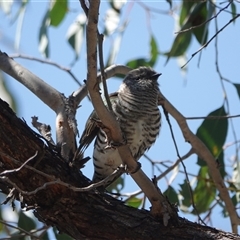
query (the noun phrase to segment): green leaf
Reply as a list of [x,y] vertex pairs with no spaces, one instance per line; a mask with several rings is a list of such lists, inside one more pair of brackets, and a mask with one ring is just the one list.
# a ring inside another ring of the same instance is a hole
[[192,6],[196,4],[196,2],[192,1],[181,1],[183,2],[182,4],[179,20],[179,25],[181,26],[187,21],[188,17],[188,15],[192,7]]
[[42,237],[41,236],[41,240],[51,240],[51,239],[47,231],[46,231]]
[[[168,56],[166,63],[169,59],[171,57],[177,57],[183,55],[186,51],[189,46],[189,45],[191,41],[191,31],[186,32],[177,34],[176,38],[175,38],[170,51],[167,53],[164,54]],[[190,25],[185,25],[185,28],[191,27],[190,26]],[[183,30],[185,30],[184,29],[180,29]]]
[[[207,42],[208,36],[208,29],[210,22],[211,21],[209,21],[202,26],[194,29],[193,32],[198,42],[202,45],[203,45]],[[204,2],[201,9],[199,13],[200,15],[199,19],[202,19],[202,22],[198,24],[200,24],[206,21],[206,20],[211,18],[215,10],[215,7],[211,2],[207,1],[205,6]]]
[[149,63],[150,62],[146,59],[144,58],[140,58],[138,59],[132,60],[126,63],[127,66],[133,69],[136,68],[138,68],[140,66],[150,66]]
[[[234,2],[231,3],[231,4],[232,18],[236,17],[236,13],[237,15],[236,10],[236,6]],[[236,18],[233,22],[235,23]]]
[[75,53],[75,60],[77,60],[79,56],[80,51],[84,37],[84,32],[86,24],[86,19],[85,14],[79,14],[72,24],[69,27],[66,36],[68,42],[74,51]]
[[[190,17],[192,16],[188,17],[191,19],[191,25],[194,26],[192,27],[197,26],[205,22],[207,18],[208,13],[206,5],[208,3],[204,2],[196,6],[197,11],[193,11],[192,14],[194,13],[194,16]],[[193,33],[195,36],[198,42],[202,45],[207,42],[207,37],[208,33],[207,26],[205,23],[203,26],[193,29]]]
[[133,69],[138,67],[141,66],[146,66],[153,67],[155,64],[157,60],[158,56],[158,49],[156,41],[153,35],[152,34],[150,41],[150,60],[149,60],[145,58],[140,58],[132,60],[126,63],[127,66]]
[[215,198],[216,196],[216,189],[209,175],[208,168],[207,166],[203,166],[205,167],[201,167],[198,174],[198,180],[197,185],[193,192],[193,196],[195,205],[197,210],[197,213],[194,208],[192,212],[194,214],[200,214],[205,212],[208,210],[209,210],[211,204]]
[[35,229],[36,228],[36,224],[33,219],[29,217],[22,212],[22,210],[20,210],[19,215],[18,223],[18,227],[19,227],[27,231],[30,231]]
[[[206,1],[196,4],[191,4],[184,2],[182,9],[181,16],[179,22],[182,27],[181,30],[185,30],[192,27],[195,27],[203,23],[209,18],[211,17],[214,11],[214,7]],[[202,45],[207,42],[208,32],[208,27],[209,23],[207,23],[199,27],[195,28],[191,31],[196,38],[198,42]]]
[[50,24],[55,27],[59,25],[61,23],[65,16],[68,11],[68,1],[66,0],[55,0],[50,11],[49,12]]
[[120,193],[120,192],[124,187],[124,177],[122,176],[120,177],[107,187],[107,190],[110,192],[115,192]]
[[135,208],[139,208],[141,205],[143,201],[143,199],[141,198],[133,197],[129,199],[126,203],[127,205]]
[[240,84],[233,84],[235,87],[237,91],[237,92],[240,99]]
[[158,57],[158,52],[159,54],[157,43],[153,35],[151,36],[150,45],[150,49],[151,49],[150,53],[151,57],[149,63],[150,66],[154,66],[156,62]]
[[42,55],[47,58],[49,57],[49,44],[48,33],[48,29],[50,22],[49,15],[49,11],[47,11],[44,16],[43,21],[42,19],[42,24],[40,28],[39,35],[39,50]]
[[[197,137],[199,137],[211,152],[212,153],[214,157],[218,158],[223,162],[219,163],[221,164],[222,172],[225,176],[224,165],[224,161],[220,159],[224,157],[220,155],[222,151],[223,144],[224,144],[226,139],[228,127],[228,121],[225,117],[220,119],[205,119],[197,131]],[[220,108],[210,113],[208,116],[226,116],[226,112],[223,105]],[[201,166],[206,166],[206,162],[199,158],[197,164]]]
[[190,207],[192,203],[190,192],[189,187],[189,185],[185,179],[183,184],[179,184],[180,188],[181,188],[180,191],[179,191],[183,198],[182,203],[183,206],[186,207]]
[[170,186],[168,186],[168,188],[166,190],[163,194],[164,196],[168,196],[167,197],[170,202],[171,203],[175,204],[176,202],[179,206],[179,202],[178,195],[174,188]]
[[220,172],[221,176],[224,178],[226,174],[225,169],[224,157],[224,153],[223,151],[221,152],[220,153],[217,158],[216,163]]

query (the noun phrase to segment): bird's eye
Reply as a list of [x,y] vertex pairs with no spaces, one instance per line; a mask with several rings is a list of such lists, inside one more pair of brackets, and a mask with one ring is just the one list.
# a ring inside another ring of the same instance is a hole
[[141,76],[137,75],[139,76],[135,76],[136,81],[137,80],[140,80]]

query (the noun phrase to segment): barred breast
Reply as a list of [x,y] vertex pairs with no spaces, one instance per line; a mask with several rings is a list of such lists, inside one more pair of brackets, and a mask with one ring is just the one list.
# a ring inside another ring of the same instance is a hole
[[[161,117],[157,102],[159,90],[157,80],[160,74],[158,74],[150,68],[143,67],[132,71],[126,77],[120,87],[117,95],[112,101],[113,111],[129,146],[132,154],[136,161],[152,146],[159,134],[161,123]],[[115,169],[123,163],[116,148],[106,148],[107,146],[106,136],[103,130],[100,129],[97,135],[94,147],[93,160],[95,170],[93,178],[94,181],[98,181],[110,175]]]

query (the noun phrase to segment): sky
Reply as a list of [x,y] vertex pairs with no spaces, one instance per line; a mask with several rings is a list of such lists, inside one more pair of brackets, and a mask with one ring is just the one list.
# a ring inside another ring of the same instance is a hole
[[[173,58],[166,65],[166,57],[161,54],[154,69],[163,75],[158,79],[162,93],[184,116],[189,117],[205,116],[211,112],[222,106],[224,95],[219,77],[216,72],[214,40],[202,52],[199,66],[199,54],[192,59],[187,66],[186,72],[179,68],[185,61]],[[149,58],[149,51],[150,31],[154,35],[161,53],[169,51],[175,35],[177,14],[170,15],[154,13],[149,14],[137,1],[127,1],[123,8],[120,25],[127,20],[127,28],[123,35],[120,51],[115,60],[115,64],[125,64],[130,60],[142,57]],[[10,18],[7,18],[0,10],[0,50],[5,52],[9,55],[19,53],[35,57],[42,58],[38,50],[38,35],[41,22],[48,7],[48,1],[32,1],[27,8],[23,24],[19,49],[14,49],[14,40],[18,23],[10,23]],[[240,39],[239,23],[238,18],[235,23],[231,24],[218,35],[219,55],[219,64],[223,75],[235,83],[240,83],[240,68],[238,63],[240,51],[239,43]],[[27,89],[9,76],[7,82],[9,88],[17,100],[18,110],[18,116],[25,119],[29,126],[31,126],[31,116],[38,116],[40,121],[51,125],[54,138],[55,114]],[[74,59],[74,53],[66,41],[66,33],[70,25],[81,11],[79,1],[69,1],[69,13],[58,28],[51,27],[49,31],[50,47],[50,60],[68,68]],[[62,93],[68,96],[79,87],[66,72],[49,65],[17,58],[15,60]],[[154,146],[147,152],[148,156],[157,161],[169,161],[174,162],[178,159],[167,123],[162,113],[162,126],[160,135]],[[81,82],[86,78],[86,53],[85,42],[84,39],[79,59],[71,70]],[[224,83],[230,105],[230,115],[240,114],[239,98],[235,89],[230,83]],[[179,128],[174,119],[170,118],[180,154],[184,156],[190,149],[190,145],[186,143]],[[86,121],[93,108],[87,99],[81,102],[82,107],[78,110],[77,117],[80,134]],[[231,232],[230,220],[222,217],[221,208],[216,208],[213,217],[213,226]],[[148,6],[168,11],[170,6],[164,1],[140,1]],[[196,166],[197,156],[194,155],[184,161],[188,172],[195,173],[199,170]],[[106,10],[110,7],[107,1],[102,1],[99,19],[99,31],[103,29]],[[139,189],[131,178],[127,175],[127,185],[123,192],[132,192]],[[116,34],[104,41],[104,51],[106,60]],[[116,91],[120,84],[120,80],[114,78],[108,81],[109,93]],[[226,24],[231,18],[230,13],[223,13],[218,18],[218,24],[219,28]],[[199,45],[194,38],[185,56],[188,58],[199,49]],[[142,167],[148,176],[152,176],[151,164],[145,159],[141,159]],[[203,120],[189,120],[188,123],[191,130],[195,133]],[[178,188],[185,178],[183,174],[179,173],[171,184],[174,187]],[[230,167],[232,158],[235,152],[233,147],[226,149],[226,162]],[[93,168],[90,161],[83,171],[87,177],[92,178]],[[169,185],[165,178],[158,182],[160,187],[163,192]],[[197,221],[196,215],[184,215],[181,211],[179,215],[193,221]],[[230,128],[226,143],[235,141]],[[209,36],[213,36],[215,32],[215,27],[213,21],[210,26]],[[239,118],[233,120],[235,128],[239,130]],[[92,147],[85,152],[87,156],[92,156]],[[179,2],[175,1],[173,6],[178,6]],[[161,166],[162,171],[166,169]],[[156,170],[155,174],[160,174]],[[17,8],[14,6],[15,13]]]

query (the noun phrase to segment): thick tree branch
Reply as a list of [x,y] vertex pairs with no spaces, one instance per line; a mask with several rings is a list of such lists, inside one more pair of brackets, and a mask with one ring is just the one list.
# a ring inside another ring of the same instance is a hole
[[[41,79],[19,64],[9,57],[4,53],[0,51],[0,69],[6,73],[11,76],[22,84],[32,92],[47,105],[57,114],[56,123],[56,134],[57,138],[56,141],[59,147],[61,147],[62,156],[67,160],[74,153],[76,149],[75,140],[76,131],[76,127],[74,127],[74,118],[77,105],[71,102],[71,95],[68,99],[62,94]],[[69,118],[73,115],[72,119]]]
[[[118,74],[126,75],[126,74],[132,69],[124,65],[113,65],[111,66],[110,66],[104,70],[105,74],[105,78],[108,79]],[[74,92],[73,95],[75,97],[76,101],[77,104],[79,105],[82,100],[87,96],[88,92],[87,86],[85,83],[84,85]],[[98,73],[97,78],[97,82],[100,82],[101,80],[101,73]]]
[[[164,227],[160,220],[154,218],[145,210],[140,210],[125,206],[119,201],[107,195],[94,190],[86,192],[76,192],[65,186],[57,184],[53,184],[40,191],[33,195],[24,195],[22,204],[27,209],[35,209],[34,212],[38,219],[50,226],[55,226],[62,232],[64,232],[76,239],[100,239],[117,239],[193,239],[239,239],[239,236],[230,233],[226,233],[179,218],[179,225]],[[51,176],[75,187],[84,187],[89,185],[90,181],[81,174],[78,169],[70,168],[66,162],[55,152],[46,146],[28,126],[12,112],[6,103],[0,100],[0,149],[5,155],[0,154],[0,172],[18,168],[38,151],[40,159],[33,159],[25,165],[17,172],[13,172],[8,175],[9,179],[24,191],[32,191],[46,183],[52,181],[47,176]],[[0,187],[4,193],[8,194],[11,187],[4,182],[0,181]],[[12,160],[12,158],[17,159],[21,164]],[[37,171],[33,171],[30,166],[36,169]],[[17,197],[19,193],[15,191]],[[44,174],[36,173],[39,171]]]
[[[16,62],[6,54],[0,51],[0,69],[11,76],[15,79],[21,83],[31,91],[57,114],[56,121],[56,137],[57,135],[56,143],[61,149],[62,156],[67,160],[72,156],[76,149],[75,138],[76,133],[77,135],[77,128],[75,117],[76,110],[81,101],[87,94],[87,89],[86,84],[73,93],[73,95],[67,98],[62,94],[25,68]],[[106,69],[106,78],[110,78],[117,73],[126,74],[130,69],[122,65],[115,65]],[[100,73],[98,75],[98,81],[101,77]]]
[[55,89],[38,77],[22,66],[16,62],[5,53],[4,53],[0,51],[0,69],[4,71],[6,73],[11,76],[22,84],[32,92],[47,105],[54,111],[57,112],[61,107],[61,102],[62,97],[60,93]]

